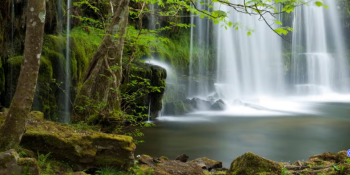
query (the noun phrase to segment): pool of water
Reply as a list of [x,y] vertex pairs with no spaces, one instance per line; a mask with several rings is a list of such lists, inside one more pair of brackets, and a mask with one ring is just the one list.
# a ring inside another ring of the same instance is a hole
[[[173,160],[177,155],[185,153],[192,159],[203,157],[222,161],[225,167],[229,167],[231,162],[237,157],[247,152],[252,152],[262,157],[276,161],[293,162],[297,160],[307,160],[310,156],[327,152],[335,152],[350,149],[350,103],[341,102],[304,102],[300,105],[306,107],[307,110],[303,110],[296,112],[271,111],[265,110],[249,109],[244,112],[230,113],[208,111],[194,113],[183,116],[163,116],[153,122],[157,125],[152,128],[143,129],[145,136],[141,139],[146,142],[137,145],[136,154],[147,154],[155,157],[166,156]],[[293,111],[293,104],[290,111]]]

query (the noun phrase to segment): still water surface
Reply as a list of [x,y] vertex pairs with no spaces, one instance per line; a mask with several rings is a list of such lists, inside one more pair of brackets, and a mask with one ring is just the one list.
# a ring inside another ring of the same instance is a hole
[[185,153],[190,156],[190,160],[201,157],[207,157],[211,159],[223,161],[224,167],[229,167],[233,159],[249,151],[266,158],[276,161],[280,161],[293,162],[297,160],[307,160],[311,155],[320,154],[324,152],[335,152],[350,149],[350,103],[321,103],[309,102],[302,105],[308,107],[308,112],[279,112],[259,111],[253,115],[249,114],[229,114],[218,112],[204,112],[172,117],[168,116],[164,116],[155,121],[156,127],[143,130],[145,135],[142,139],[146,142],[137,146],[136,155],[141,154],[147,154],[155,157],[166,156],[173,160],[177,155]]

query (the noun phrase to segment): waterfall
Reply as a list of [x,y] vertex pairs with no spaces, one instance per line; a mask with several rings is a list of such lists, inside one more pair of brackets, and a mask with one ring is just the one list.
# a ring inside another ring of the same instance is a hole
[[349,91],[349,83],[347,79],[348,75],[347,68],[348,63],[347,63],[345,55],[344,41],[340,27],[339,17],[337,13],[337,8],[336,1],[332,0],[325,0],[324,3],[330,8],[317,7],[312,0],[309,6],[302,6],[295,9],[294,16],[293,27],[295,31],[293,34],[293,43],[292,47],[293,55],[292,60],[293,82],[295,86],[296,93],[299,95],[309,95],[326,96],[334,93],[345,92]]
[[[208,57],[209,48],[209,44],[210,32],[209,34],[210,27],[210,23],[209,19],[204,18],[204,19],[197,17],[191,15],[191,24],[196,25],[191,27],[191,36],[190,59],[190,67],[189,74],[190,78],[188,90],[188,97],[194,97],[207,98],[209,91],[209,83],[208,79],[209,67],[210,63]],[[209,11],[208,5],[204,5],[199,2],[196,2],[196,6],[197,8]],[[208,3],[210,0],[204,0],[203,4],[204,3]],[[194,50],[199,48],[199,51]]]
[[149,6],[150,6],[149,9],[151,12],[149,15],[148,29],[151,30],[155,30],[156,28],[156,16],[154,15],[157,8],[157,6],[154,2],[154,4],[150,3]]
[[62,32],[63,26],[62,28],[63,22],[63,17],[62,4],[62,0],[58,0],[56,1],[57,3],[57,18],[58,16],[57,23],[58,33],[61,34],[62,34]]
[[[216,47],[217,51],[217,79],[215,85],[216,90],[220,98],[224,100],[228,105],[243,100],[257,100],[261,97],[275,97],[283,94],[285,89],[282,54],[281,43],[281,38],[268,27],[263,20],[259,20],[259,16],[255,15],[249,15],[237,12],[230,7],[223,5],[214,8],[229,12],[229,20],[234,23],[239,22],[241,27],[237,30],[231,27],[226,29],[220,25],[216,25],[215,28],[217,43]],[[247,34],[247,28],[255,31],[249,36]],[[279,26],[272,26],[277,28]]]
[[151,122],[151,100],[150,100],[148,108],[148,122]]
[[65,70],[66,75],[65,78],[65,95],[66,93],[64,100],[64,115],[63,122],[68,123],[70,122],[70,18],[71,4],[70,0],[67,0],[67,22],[66,35],[67,39],[66,44],[66,50],[65,59],[66,57]]

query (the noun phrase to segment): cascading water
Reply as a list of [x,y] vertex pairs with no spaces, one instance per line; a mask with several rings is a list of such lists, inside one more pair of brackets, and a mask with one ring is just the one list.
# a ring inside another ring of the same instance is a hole
[[[209,83],[208,79],[209,65],[210,65],[208,57],[207,57],[209,49],[209,44],[210,32],[209,34],[210,26],[210,19],[203,19],[198,17],[192,16],[191,19],[191,24],[196,25],[191,27],[191,37],[190,60],[190,71],[189,73],[191,81],[189,81],[189,88],[188,97],[194,97],[207,98],[209,91]],[[201,4],[204,3],[208,3],[210,0],[205,0],[202,2],[196,2],[196,7],[204,10],[209,11],[209,6]],[[195,48],[199,48],[201,52],[196,52]]]
[[337,8],[336,1],[332,0],[325,0],[324,3],[330,8],[317,7],[312,0],[309,6],[303,6],[296,8],[294,15],[293,27],[295,31],[293,34],[293,43],[292,47],[293,55],[292,60],[293,82],[295,86],[296,93],[299,95],[316,96],[328,96],[340,92],[347,92],[349,87],[347,67],[348,64],[345,59],[344,41],[342,37],[342,32],[340,28],[339,18],[337,14]]
[[66,93],[64,100],[64,115],[63,122],[65,123],[69,123],[70,121],[70,16],[71,0],[67,0],[67,22],[66,35],[67,39],[66,46],[66,50],[65,59],[66,57],[65,70],[66,75],[65,78],[65,95]]
[[148,108],[148,122],[151,122],[151,100],[150,100]]
[[57,21],[58,25],[57,27],[58,29],[58,33],[61,34],[62,34],[63,24],[63,15],[62,4],[62,0],[58,0],[56,1],[57,3],[57,11],[58,23]]
[[[217,24],[215,30],[217,41],[217,82],[215,85],[216,90],[220,98],[224,100],[229,105],[243,101],[252,101],[257,102],[260,97],[272,96],[276,97],[284,93],[285,89],[282,57],[281,38],[275,33],[262,21],[260,21],[258,16],[245,14],[236,12],[230,7],[223,5],[215,8],[229,13],[229,20],[235,23],[240,22],[240,29],[236,30],[233,28],[226,29]],[[247,34],[246,27],[255,31],[249,36]],[[236,1],[230,1],[233,3],[240,3]]]
[[156,28],[156,18],[154,14],[156,13],[157,6],[154,2],[154,4],[150,3],[149,6],[149,10],[152,12],[149,14],[148,29],[153,30],[157,29]]

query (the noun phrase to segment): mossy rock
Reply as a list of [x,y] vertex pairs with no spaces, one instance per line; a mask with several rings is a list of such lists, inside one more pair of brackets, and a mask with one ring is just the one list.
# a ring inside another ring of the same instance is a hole
[[[153,118],[158,117],[158,113],[162,108],[162,101],[164,93],[166,82],[167,73],[165,69],[161,67],[154,65],[149,64],[140,62],[136,62],[132,64],[130,72],[130,78],[129,82],[136,81],[141,82],[145,80],[149,82],[151,87],[159,87],[159,91],[151,92],[144,93],[143,96],[136,98],[135,102],[137,106],[150,106],[151,117]],[[131,94],[146,87],[135,84],[126,84],[123,79],[123,84],[120,90],[125,94]],[[144,114],[148,114],[148,110],[136,110],[136,113],[140,112]],[[130,114],[136,114],[131,110],[126,112]],[[131,107],[131,109],[136,109],[136,107]],[[126,73],[124,69],[124,74]]]
[[227,173],[227,174],[232,175],[253,175],[257,174],[274,175],[280,175],[282,167],[276,162],[269,160],[265,159],[250,152],[248,152],[238,157],[231,163],[231,166]]
[[44,120],[40,112],[30,112],[26,133],[24,134],[20,145],[25,148],[43,154],[51,153],[49,156],[57,160],[64,161],[72,165],[74,170],[82,170],[91,168],[114,167],[121,170],[125,170],[131,166],[133,166],[134,160],[133,154],[136,147],[133,141],[132,137],[121,135],[107,134],[95,131],[87,130],[89,131],[82,131],[76,130],[66,125]]
[[30,158],[20,158],[16,150],[11,149],[11,150],[6,151],[0,153],[0,175],[10,175],[14,174],[15,175],[19,174],[23,174],[40,175],[40,173],[38,165],[36,159]]
[[341,151],[337,153],[336,156],[336,161],[337,163],[342,162],[342,163],[346,161],[349,157],[347,155],[347,151]]

